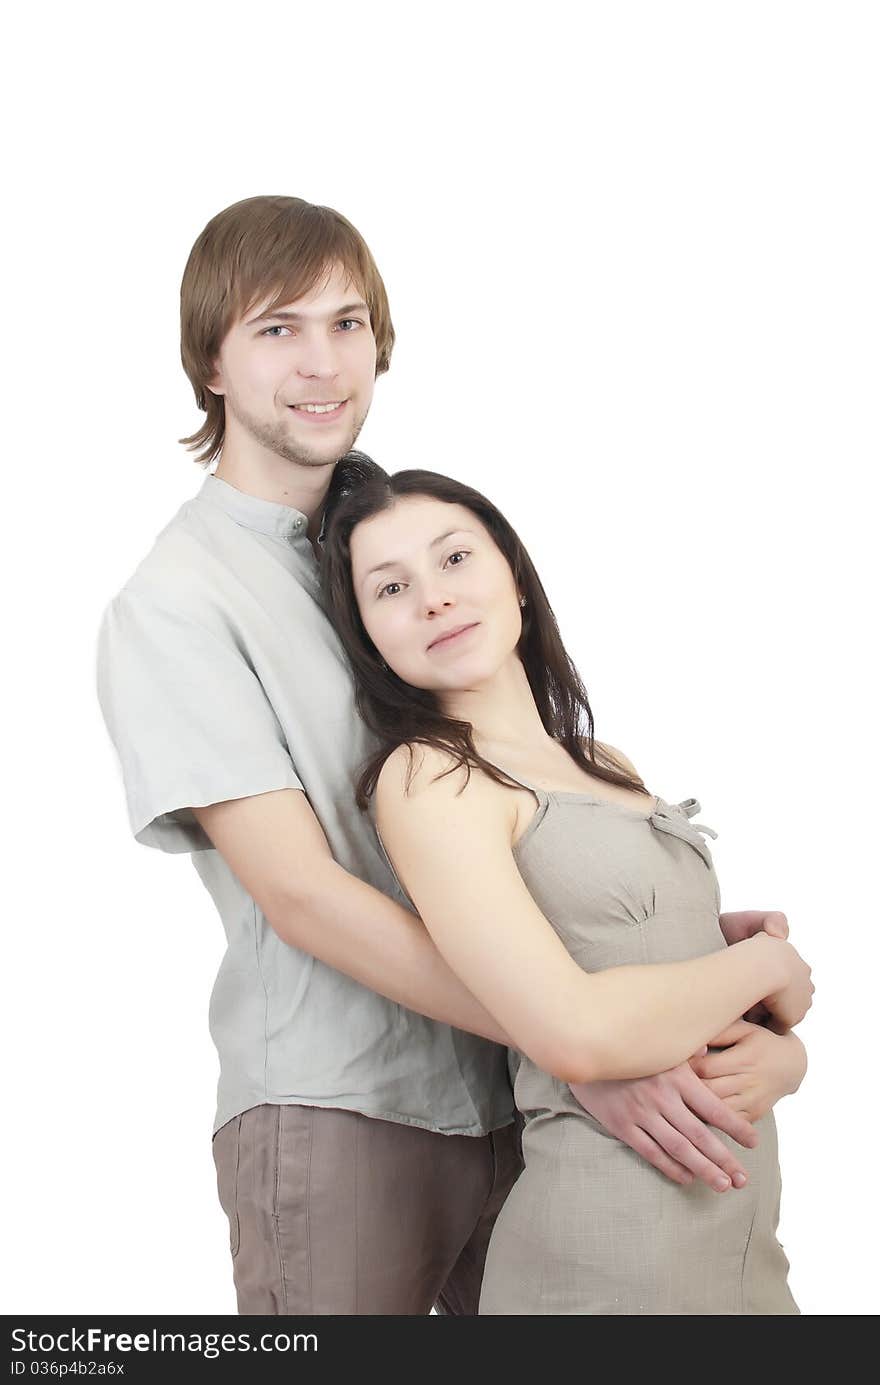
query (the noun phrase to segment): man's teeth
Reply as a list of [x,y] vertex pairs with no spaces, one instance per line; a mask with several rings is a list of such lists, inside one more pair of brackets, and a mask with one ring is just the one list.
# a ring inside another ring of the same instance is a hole
[[339,407],[343,400],[330,403],[322,404],[310,404],[294,405],[293,407],[297,409],[313,413],[323,413],[332,411]]

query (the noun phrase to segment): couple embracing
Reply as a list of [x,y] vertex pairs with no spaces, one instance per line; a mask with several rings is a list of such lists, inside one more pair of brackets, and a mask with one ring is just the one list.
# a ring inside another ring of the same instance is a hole
[[140,843],[189,854],[223,920],[228,945],[211,995],[210,1028],[221,1061],[213,1149],[241,1314],[718,1314],[797,1314],[776,1232],[781,1194],[772,1105],[799,1086],[807,1063],[794,1029],[811,1005],[813,985],[780,914],[725,914],[696,800],[671,805],[649,789],[623,753],[596,739],[586,690],[565,648],[541,580],[514,529],[491,500],[456,480],[419,469],[388,475],[354,447],[395,341],[385,288],[364,239],[340,213],[290,197],[254,197],[218,213],[195,241],[181,283],[181,357],[206,422],[186,443],[214,470],[173,518],[103,615],[98,648],[99,699],[122,766],[131,827]]

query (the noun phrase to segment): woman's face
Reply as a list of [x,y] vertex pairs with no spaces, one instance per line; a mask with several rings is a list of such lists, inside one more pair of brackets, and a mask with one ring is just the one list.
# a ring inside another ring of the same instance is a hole
[[470,688],[491,678],[515,652],[522,630],[519,596],[509,564],[477,516],[467,508],[428,497],[414,496],[397,500],[392,507],[356,525],[350,539],[353,586],[362,621],[379,654],[400,679],[417,688],[441,692]]

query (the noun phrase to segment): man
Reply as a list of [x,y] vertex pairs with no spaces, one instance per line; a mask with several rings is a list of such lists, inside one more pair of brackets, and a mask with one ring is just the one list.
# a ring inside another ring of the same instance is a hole
[[[337,638],[322,609],[318,576],[322,522],[331,487],[344,488],[372,464],[351,451],[368,413],[376,377],[388,369],[394,337],[383,281],[361,236],[339,213],[292,198],[259,196],[234,205],[211,220],[192,247],[181,289],[182,360],[206,420],[186,443],[218,468],[174,517],[104,615],[99,642],[99,697],[122,764],[131,825],[137,840],[170,852],[188,851],[223,920],[228,946],[212,993],[210,1022],[221,1068],[213,1143],[220,1199],[229,1220],[238,1309],[242,1314],[372,1314],[475,1313],[490,1229],[521,1167],[502,1030],[449,970],[405,901],[353,796],[354,775],[371,748]],[[741,1166],[704,1120],[751,1144],[751,1127],[684,1065],[660,1078],[578,1092],[585,1105],[672,1178],[731,1179]],[[757,914],[728,919],[728,941],[765,923]]]

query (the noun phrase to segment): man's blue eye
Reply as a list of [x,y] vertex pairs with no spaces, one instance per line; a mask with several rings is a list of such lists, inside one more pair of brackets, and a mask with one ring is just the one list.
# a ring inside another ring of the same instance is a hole
[[[283,324],[275,324],[263,330],[261,335],[275,337],[283,331],[290,331],[291,329]],[[358,319],[343,319],[337,324],[341,327],[346,327],[353,329],[364,324]],[[351,334],[351,330],[343,332],[343,334]]]

